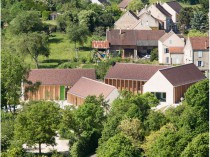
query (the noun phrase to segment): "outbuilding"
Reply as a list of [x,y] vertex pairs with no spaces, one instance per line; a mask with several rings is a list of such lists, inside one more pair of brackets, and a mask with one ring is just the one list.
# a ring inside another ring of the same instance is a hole
[[165,104],[170,105],[174,104],[179,103],[181,98],[185,96],[184,95],[188,88],[195,83],[202,80],[206,78],[202,73],[195,65],[191,63],[192,64],[187,64],[185,65],[167,68],[158,70],[144,85],[143,88],[143,93],[149,92],[154,94],[160,100],[161,104]]
[[106,84],[102,82],[90,79],[91,78],[81,77],[75,84],[68,92],[67,101],[72,104],[78,106],[83,104],[86,97],[89,96],[97,96],[103,95],[105,100],[106,102],[107,100],[110,105],[119,95],[119,93],[116,87],[109,85]]

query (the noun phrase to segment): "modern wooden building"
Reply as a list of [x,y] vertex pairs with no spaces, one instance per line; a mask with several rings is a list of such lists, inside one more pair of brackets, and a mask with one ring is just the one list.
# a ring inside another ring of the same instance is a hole
[[119,96],[118,90],[113,86],[105,84],[105,83],[90,79],[85,77],[81,77],[68,92],[67,99],[68,102],[74,105],[78,106],[84,103],[85,98],[88,96],[92,96],[92,95],[96,96],[103,95],[105,100],[108,101],[109,104],[115,99]]
[[134,93],[142,93],[143,91],[143,86],[158,70],[163,69],[168,67],[169,66],[151,65],[142,64],[126,63],[116,63],[115,65],[111,67],[105,77],[104,83],[115,86],[120,91],[125,89]]
[[159,99],[162,104],[172,105],[173,104],[179,103],[181,98],[185,96],[184,95],[188,88],[193,84],[197,82],[206,78],[198,68],[192,63],[191,64],[187,64],[185,65],[179,66],[163,69],[158,70],[144,85],[143,88],[143,93],[150,92],[154,94]]
[[[96,79],[95,73],[95,69],[33,69],[35,70],[31,70],[29,74],[28,81],[30,81],[33,83],[40,82],[41,84],[38,89],[37,91],[33,92],[30,91],[26,93],[23,89],[24,95],[24,100],[66,100],[67,98],[67,92],[80,78],[84,76],[92,79]],[[23,88],[26,89],[29,85],[25,83]]]

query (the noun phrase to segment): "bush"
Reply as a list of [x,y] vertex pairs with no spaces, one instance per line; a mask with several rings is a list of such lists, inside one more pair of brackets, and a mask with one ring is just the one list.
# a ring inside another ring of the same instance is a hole
[[42,14],[42,19],[45,20],[49,20],[49,18],[50,12],[48,11],[43,11]]
[[78,62],[78,58],[74,57],[73,60],[74,62]]
[[68,69],[77,68],[78,67],[80,63],[78,62],[67,62],[60,64],[57,68],[61,69],[65,69],[70,68]]
[[85,64],[87,62],[87,58],[86,57],[82,57],[81,60],[81,62]]
[[158,60],[158,49],[156,48],[154,48],[151,53],[150,61]]

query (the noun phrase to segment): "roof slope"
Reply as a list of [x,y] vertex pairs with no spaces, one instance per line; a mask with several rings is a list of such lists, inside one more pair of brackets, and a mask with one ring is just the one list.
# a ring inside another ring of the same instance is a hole
[[96,79],[95,72],[95,70],[93,69],[34,69],[29,72],[29,75],[28,80],[33,82],[34,83],[39,81],[41,84],[46,85],[74,85],[82,76],[87,77],[92,79]]
[[172,1],[170,2],[165,2],[175,11],[177,11],[175,12],[179,14],[181,9],[182,9],[182,6],[176,1]]
[[155,5],[157,9],[159,9],[161,13],[163,13],[165,16],[170,17],[172,16],[169,12],[164,9],[159,3],[156,3]]
[[159,39],[161,42],[165,42],[168,38],[174,34],[176,34],[172,31],[171,31],[167,33],[166,33]]
[[111,67],[105,77],[106,78],[126,79],[139,80],[146,81],[150,79],[152,75],[156,73],[158,70],[169,67],[169,66],[150,65],[144,64],[125,63],[124,63],[117,63],[112,67]]
[[117,5],[121,8],[124,8],[125,9],[132,0],[123,0]]
[[190,37],[190,40],[193,50],[208,50],[209,48],[209,37]]
[[185,52],[183,51],[184,47],[169,47],[169,53],[174,54],[183,54]]
[[191,64],[187,64],[180,66],[168,68],[160,70],[159,70],[165,77],[173,86],[178,86],[187,84],[192,83],[199,81],[203,79],[205,79],[205,77],[199,69],[192,63]]
[[164,35],[165,31],[163,30],[109,30],[111,31],[107,31],[107,39],[111,45],[137,45],[137,41],[144,40],[144,41],[155,40],[157,41]]
[[81,77],[68,92],[68,93],[76,95],[81,97],[84,98],[90,95],[100,96],[98,95],[102,94],[105,99],[116,87],[110,85],[94,80],[85,77]]

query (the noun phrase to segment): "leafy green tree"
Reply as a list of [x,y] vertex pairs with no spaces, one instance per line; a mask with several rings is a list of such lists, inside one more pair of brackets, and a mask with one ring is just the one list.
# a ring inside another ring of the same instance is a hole
[[199,37],[206,36],[207,38],[208,34],[206,31],[205,33],[200,31],[200,30],[191,29],[191,31],[190,29],[187,35],[190,37],[197,37],[195,36]]
[[22,12],[19,14],[18,14],[16,18],[12,20],[10,24],[10,28],[9,28],[12,33],[17,35],[21,33],[25,33],[39,31],[43,30],[43,25],[40,18],[39,19],[39,15],[37,13],[30,11],[32,12],[28,11],[30,12]]
[[194,138],[193,139],[188,145],[183,152],[182,151],[181,157],[185,157],[198,156],[208,157],[209,155],[209,133],[207,132],[205,133],[203,133],[198,135]]
[[48,36],[44,33],[32,32],[34,33],[27,33],[22,34],[18,42],[18,45],[16,47],[17,51],[23,54],[24,55],[30,55],[35,62],[36,66],[36,68],[39,68],[38,57],[41,55],[48,57],[50,53],[49,51]]
[[190,87],[185,94],[185,100],[188,105],[195,107],[201,107],[208,111],[209,113],[209,81],[208,79],[204,79],[204,80],[198,82]]
[[156,48],[152,50],[151,53],[150,61],[158,60],[158,49]]
[[161,129],[159,128],[166,124],[167,120],[163,113],[156,111],[151,110],[149,113],[149,114],[146,120],[145,121],[145,128],[146,128],[150,131],[155,131]]
[[187,8],[182,8],[180,12],[178,17],[179,23],[179,27],[182,32],[186,32],[184,31],[188,29],[192,26],[191,25],[190,23],[193,16],[193,8],[189,7],[185,7]]
[[52,102],[39,101],[37,102],[32,102],[28,104],[21,113],[19,113],[15,121],[15,140],[20,141],[22,142],[20,143],[25,143],[28,145],[33,145],[38,144],[39,146],[39,153],[41,153],[41,144],[45,143],[51,145],[55,145],[55,140],[54,136],[56,136],[56,131],[58,128],[59,121],[61,117],[59,111],[59,107],[56,103]]
[[97,156],[100,157],[121,157],[130,156],[128,157],[135,156],[141,156],[141,150],[134,146],[133,145],[131,141],[126,135],[122,134],[116,134],[115,136],[111,137],[108,141],[104,143],[100,146],[98,147],[97,152]]
[[75,51],[77,46],[76,45],[78,43],[83,45],[84,43],[87,39],[89,33],[88,28],[86,25],[72,24],[70,24],[67,28],[67,32],[68,38],[70,41],[75,43],[75,49]]
[[128,7],[128,9],[133,11],[137,11],[141,10],[144,6],[141,0],[132,0],[128,5],[127,9]]
[[200,3],[202,7],[200,8],[204,10],[204,12],[208,12],[209,10],[209,1],[207,0],[199,0],[199,4]]
[[199,30],[203,32],[207,32],[205,31],[209,30],[209,23],[208,18],[209,20],[207,13],[206,13],[202,11],[197,11],[193,13],[195,14],[194,15],[191,20],[191,25],[193,29]]
[[3,93],[5,94],[1,95],[1,97],[3,96],[2,100],[6,100],[3,102],[7,104],[2,104],[2,106],[6,106],[9,105],[14,104],[14,113],[15,111],[15,104],[16,106],[19,102],[19,98],[21,97],[21,82],[25,80],[26,79],[26,75],[29,69],[23,62],[22,59],[23,61],[22,57],[16,54],[9,52],[4,52],[3,50],[1,60],[1,69],[2,67],[1,76],[1,81],[2,89],[4,90]]
[[106,8],[105,12],[109,14],[111,14],[115,21],[119,19],[122,13],[122,12],[119,8],[117,4],[113,4],[111,5],[106,7]]
[[96,24],[96,13],[94,11],[90,10],[83,10],[79,12],[78,17],[80,25],[84,25],[87,26],[90,32],[93,32]]

